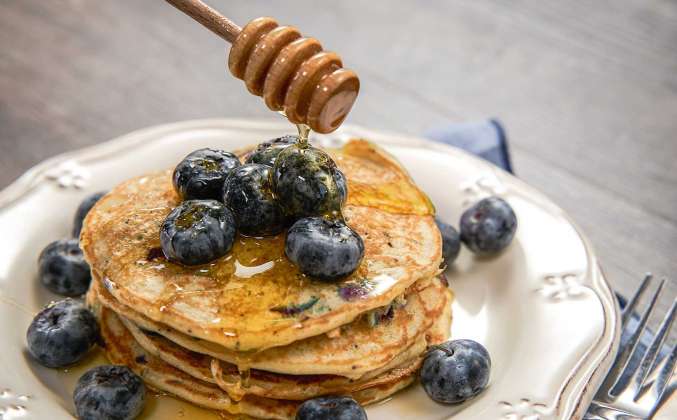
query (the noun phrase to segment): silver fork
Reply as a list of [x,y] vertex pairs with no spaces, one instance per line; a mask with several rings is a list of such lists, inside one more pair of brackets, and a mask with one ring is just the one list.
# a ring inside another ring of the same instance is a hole
[[[649,346],[643,345],[640,341],[655,307],[665,283],[663,279],[651,297],[649,304],[641,315],[635,329],[631,328],[632,315],[653,279],[652,274],[647,274],[634,295],[627,304],[622,313],[622,340],[616,359],[584,418],[586,420],[617,419],[650,419],[670,397],[677,388],[677,379],[673,378],[677,356],[677,344],[668,342],[672,324],[676,317],[677,307],[677,299],[673,300],[673,304],[657,330]],[[668,351],[660,357],[663,346]]]

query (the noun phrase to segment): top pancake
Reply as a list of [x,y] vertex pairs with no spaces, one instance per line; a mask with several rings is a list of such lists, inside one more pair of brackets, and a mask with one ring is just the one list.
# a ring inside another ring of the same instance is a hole
[[179,331],[239,351],[253,351],[282,345],[327,332],[351,321],[364,312],[387,304],[419,279],[430,279],[438,273],[441,260],[441,238],[433,217],[434,211],[427,197],[417,188],[404,169],[391,157],[366,141],[354,140],[332,154],[348,181],[348,197],[344,212],[347,223],[360,234],[365,244],[365,256],[357,271],[338,283],[319,282],[304,275],[284,256],[284,234],[265,238],[237,237],[231,253],[211,263],[197,267],[186,267],[168,262],[160,250],[159,229],[164,218],[180,201],[171,184],[171,170],[135,178],[120,184],[98,202],[86,217],[81,236],[81,246],[90,265],[103,279],[108,291],[123,304]]

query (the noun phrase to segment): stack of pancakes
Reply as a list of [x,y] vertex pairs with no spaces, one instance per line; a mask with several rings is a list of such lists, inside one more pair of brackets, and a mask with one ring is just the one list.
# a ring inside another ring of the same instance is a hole
[[363,405],[378,401],[409,385],[415,378],[427,346],[447,340],[451,321],[451,293],[440,274],[441,240],[430,202],[393,157],[364,140],[352,140],[340,149],[329,151],[348,181],[348,197],[343,213],[348,224],[365,240],[365,256],[357,272],[337,283],[320,282],[302,275],[284,256],[284,234],[264,238],[238,237],[229,254],[205,266],[187,267],[166,261],[160,248],[159,229],[164,218],[180,201],[171,184],[171,171],[148,174],[122,183],[99,201],[86,218],[80,242],[92,270],[93,282],[86,298],[99,317],[106,354],[112,363],[128,365],[154,388],[207,408],[263,418],[292,418],[300,402],[321,395],[350,395]]

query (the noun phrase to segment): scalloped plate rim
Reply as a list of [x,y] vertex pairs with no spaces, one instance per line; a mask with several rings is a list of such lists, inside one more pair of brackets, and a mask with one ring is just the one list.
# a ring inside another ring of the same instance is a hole
[[[322,138],[331,138],[337,135],[365,137],[380,143],[398,146],[417,147],[461,156],[489,169],[499,178],[516,184],[530,195],[538,197],[551,211],[556,211],[572,225],[583,242],[588,257],[591,262],[589,275],[592,283],[592,288],[602,308],[604,320],[603,334],[587,352],[584,357],[562,385],[559,394],[557,410],[558,418],[580,418],[585,412],[598,386],[603,379],[615,355],[620,337],[620,321],[619,310],[611,289],[600,268],[588,239],[565,212],[535,189],[516,177],[462,150],[443,144],[412,136],[368,129],[359,126],[346,124],[337,133],[316,136]],[[105,142],[60,154],[46,160],[32,167],[0,192],[0,213],[33,190],[47,175],[50,170],[65,162],[72,160],[84,162],[104,158],[110,155],[123,152],[130,146],[144,142],[151,138],[158,140],[164,135],[180,131],[209,128],[251,130],[272,129],[289,131],[290,126],[287,122],[265,119],[198,119],[153,126],[137,130]],[[568,385],[578,381],[579,389],[584,381],[581,391],[572,391]],[[596,359],[595,363],[590,364],[590,359]]]

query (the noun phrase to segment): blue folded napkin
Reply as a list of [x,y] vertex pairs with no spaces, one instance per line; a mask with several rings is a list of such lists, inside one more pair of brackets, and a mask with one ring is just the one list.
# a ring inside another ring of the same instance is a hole
[[478,122],[460,123],[452,123],[442,126],[433,128],[425,133],[424,136],[433,140],[463,149],[484,159],[498,166],[511,173],[513,173],[505,130],[500,122],[495,119],[491,119]]

